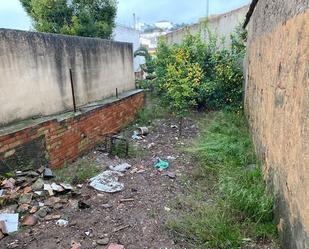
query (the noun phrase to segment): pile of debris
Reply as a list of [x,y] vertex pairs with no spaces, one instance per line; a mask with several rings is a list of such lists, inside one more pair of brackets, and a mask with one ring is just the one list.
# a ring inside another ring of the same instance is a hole
[[38,222],[44,220],[48,221],[55,220],[59,223],[63,223],[60,215],[52,215],[52,211],[63,208],[68,202],[66,195],[70,193],[71,197],[79,196],[77,190],[69,184],[63,183],[58,183],[51,181],[54,177],[53,173],[48,167],[42,167],[35,171],[31,170],[27,171],[17,171],[12,177],[8,178],[0,179],[0,239],[9,234],[18,231],[19,223],[24,226],[33,226]]

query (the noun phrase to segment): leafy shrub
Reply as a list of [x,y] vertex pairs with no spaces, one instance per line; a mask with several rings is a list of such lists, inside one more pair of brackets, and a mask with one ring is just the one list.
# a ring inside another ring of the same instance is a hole
[[205,43],[201,38],[201,34],[193,35],[188,35],[181,44],[168,46],[163,38],[160,41],[157,50],[157,57],[155,61],[156,86],[158,91],[176,112],[181,115],[193,107],[213,109],[221,109],[226,107],[230,107],[240,109],[242,106],[242,87],[244,78],[241,64],[244,53],[245,46],[243,37],[245,37],[241,29],[238,29],[232,36],[232,44],[230,49],[225,49],[222,45],[218,44],[218,37],[208,32],[209,38],[209,42]]

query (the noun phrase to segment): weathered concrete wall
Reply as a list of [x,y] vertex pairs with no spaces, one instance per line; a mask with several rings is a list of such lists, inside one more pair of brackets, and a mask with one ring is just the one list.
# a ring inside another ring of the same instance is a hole
[[276,201],[276,212],[278,219],[278,224],[283,248],[300,249],[309,248],[309,27],[309,0],[291,0],[287,1],[275,0],[259,0],[248,25],[247,73],[245,104],[248,117],[257,151],[264,163],[264,172],[267,180],[275,193]]
[[113,95],[117,87],[120,92],[135,88],[134,77],[132,44],[116,42],[105,40],[42,33],[0,29],[0,126],[13,121],[24,119],[37,115],[48,115],[58,113],[72,108],[72,99],[69,69],[72,68],[76,95],[77,105],[81,105]]
[[[231,43],[230,35],[234,32],[236,27],[240,25],[244,20],[247,12],[250,6],[245,6],[227,13],[209,17],[208,24],[209,29],[220,37],[225,37],[224,46],[228,47]],[[181,43],[187,34],[191,34],[194,35],[201,32],[202,37],[206,42],[208,39],[208,34],[205,30],[205,24],[201,23],[197,23],[186,27],[172,32],[165,35],[167,43],[171,45],[173,44],[177,44]]]

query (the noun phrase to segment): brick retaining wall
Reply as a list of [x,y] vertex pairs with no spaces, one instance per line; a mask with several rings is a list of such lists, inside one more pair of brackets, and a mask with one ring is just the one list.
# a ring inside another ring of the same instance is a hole
[[0,135],[0,159],[11,168],[15,169],[27,167],[38,167],[42,164],[48,163],[51,168],[59,168],[68,162],[72,162],[84,153],[88,151],[104,140],[104,135],[110,134],[118,131],[127,124],[134,119],[138,109],[142,107],[144,103],[144,94],[141,90],[134,93],[109,103],[90,108],[84,112],[59,119],[59,117],[44,121],[26,128],[6,134]]

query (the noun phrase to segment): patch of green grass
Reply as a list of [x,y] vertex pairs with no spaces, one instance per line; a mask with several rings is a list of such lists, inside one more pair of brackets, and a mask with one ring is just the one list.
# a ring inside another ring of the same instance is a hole
[[[255,155],[247,124],[244,115],[230,112],[218,112],[213,119],[207,119],[202,125],[201,136],[193,147],[187,151],[197,159],[197,171],[192,175],[193,179],[186,178],[186,185],[187,192],[182,201],[183,205],[184,216],[170,221],[167,226],[176,234],[180,234],[187,239],[189,243],[193,244],[198,248],[239,248],[243,243],[242,238],[249,238],[266,237],[271,239],[276,237],[276,228],[273,222],[273,197],[267,192],[260,165]],[[203,197],[201,189],[207,196]],[[210,204],[209,199],[213,200]]]
[[100,171],[96,164],[93,162],[87,159],[80,159],[74,163],[70,165],[68,165],[60,169],[54,171],[57,180],[62,182],[69,183],[83,183],[85,182],[99,173]]

